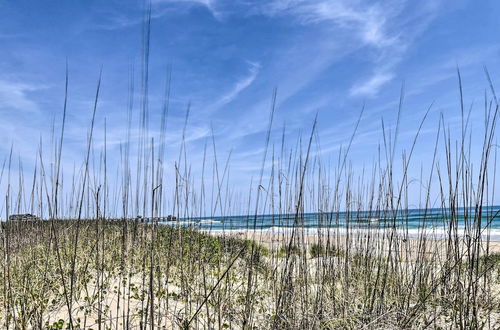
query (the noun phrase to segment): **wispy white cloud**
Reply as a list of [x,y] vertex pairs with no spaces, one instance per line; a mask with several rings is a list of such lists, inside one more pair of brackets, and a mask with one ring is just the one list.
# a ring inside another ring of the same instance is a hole
[[208,7],[212,6],[215,2],[215,0],[154,0],[151,2],[156,3],[176,3],[174,2],[181,3],[192,3],[204,5]]
[[339,29],[331,36],[337,36],[341,33],[352,36],[362,46],[372,48],[366,55],[367,59],[373,62],[373,74],[361,82],[357,81],[350,89],[350,96],[375,96],[382,87],[393,79],[397,66],[403,59],[416,37],[422,33],[433,19],[438,11],[440,1],[423,1],[421,5],[415,8],[411,7],[411,3],[405,0],[390,0],[382,2],[377,2],[361,0],[274,0],[263,7],[262,12],[269,16],[290,15],[305,25],[324,23],[328,27],[335,27]]
[[[158,19],[173,13],[182,8],[189,9],[193,6],[202,6],[209,10],[214,17],[218,19],[220,18],[220,13],[215,8],[215,4],[217,0],[151,0],[152,7],[151,16],[152,19]],[[144,20],[144,16],[140,14],[144,7],[137,7],[136,13],[132,14],[128,12],[120,10],[109,10],[101,12],[101,15],[98,21],[92,24],[92,28],[95,28],[107,30],[113,30],[125,28],[140,24]],[[1,33],[0,38],[2,38]]]
[[213,16],[217,18],[220,16],[218,11],[216,9],[216,4],[217,0],[153,0],[152,3],[155,4],[179,4],[196,5],[200,5],[205,7],[211,12]]
[[[134,15],[126,12],[118,10],[106,11],[101,12],[99,20],[92,24],[90,28],[94,28],[108,30],[114,30],[126,28],[140,24],[144,21],[144,15],[141,14],[141,10],[145,10],[141,6]],[[174,9],[170,7],[162,7],[156,6],[152,10],[151,15],[151,19],[156,19],[161,18],[169,13],[171,13]],[[88,29],[90,27],[83,27],[84,29]]]
[[13,82],[4,80],[0,80],[0,109],[7,110],[20,110],[26,112],[33,112],[38,110],[38,104],[30,98],[29,93],[35,91],[45,88],[44,86],[39,86],[30,84],[20,83]]
[[388,83],[390,81],[394,78],[394,73],[387,73],[381,72],[383,73],[376,73],[367,80],[362,82],[359,82],[351,87],[350,92],[350,96],[373,96],[377,94],[384,84]]
[[297,17],[304,24],[324,22],[331,22],[343,28],[353,30],[364,43],[379,47],[383,47],[394,44],[397,40],[397,35],[392,35],[387,32],[386,24],[388,20],[394,13],[394,9],[382,7],[378,4],[368,3],[362,3],[358,1],[334,0],[274,0],[263,7],[263,13],[270,15],[277,15],[285,13],[291,14]]
[[223,95],[213,104],[211,108],[218,108],[227,104],[234,100],[240,93],[252,84],[257,77],[261,67],[259,63],[249,62],[249,66],[250,64],[248,75],[247,75],[236,82],[230,91]]

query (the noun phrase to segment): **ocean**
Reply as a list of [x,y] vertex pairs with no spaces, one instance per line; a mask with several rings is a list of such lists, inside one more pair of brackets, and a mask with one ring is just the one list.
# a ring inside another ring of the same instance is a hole
[[298,228],[308,235],[323,234],[329,231],[340,234],[353,233],[362,234],[385,233],[396,232],[400,235],[415,238],[424,234],[430,238],[443,238],[449,235],[450,231],[460,236],[470,235],[475,237],[475,231],[480,228],[482,239],[488,238],[493,241],[500,241],[500,205],[491,207],[483,207],[480,217],[476,215],[475,209],[456,208],[454,213],[449,209],[442,208],[426,209],[413,209],[394,211],[357,211],[335,212],[305,213],[298,216],[291,214],[278,214],[235,216],[225,216],[190,218],[181,218],[175,221],[162,222],[163,225],[191,227],[204,231],[216,232],[229,231],[239,232],[256,231],[267,233],[279,233],[289,231]]

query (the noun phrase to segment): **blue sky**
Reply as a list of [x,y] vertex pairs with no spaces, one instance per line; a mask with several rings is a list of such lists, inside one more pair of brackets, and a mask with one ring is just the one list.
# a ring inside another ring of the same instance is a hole
[[[177,158],[182,127],[188,102],[191,109],[186,135],[190,161],[198,174],[204,146],[214,133],[220,159],[224,160],[231,150],[231,185],[247,187],[259,173],[273,87],[279,89],[271,144],[278,144],[284,125],[287,139],[292,146],[299,136],[308,136],[316,112],[323,160],[336,159],[340,145],[346,145],[363,104],[365,109],[350,156],[354,169],[359,169],[370,164],[377,155],[377,147],[382,140],[381,119],[390,128],[395,125],[401,86],[405,84],[405,99],[402,115],[398,150],[408,149],[421,119],[430,104],[434,103],[415,152],[415,178],[419,175],[418,169],[430,162],[439,116],[443,113],[451,130],[459,126],[460,116],[456,67],[461,67],[466,107],[475,104],[471,116],[471,127],[482,127],[484,92],[489,88],[482,67],[487,67],[495,84],[499,71],[500,42],[498,38],[500,7],[499,1],[454,1],[268,0],[152,0],[150,75],[150,123],[151,135],[158,131],[167,67],[172,66],[171,103],[167,141],[167,157],[171,164]],[[97,114],[96,149],[102,141],[102,127],[106,117],[110,157],[118,161],[120,144],[125,141],[128,80],[134,67],[136,87],[140,82],[142,1],[3,1],[0,5],[0,130],[0,155],[3,162],[12,145],[16,161],[20,160],[26,170],[32,169],[40,137],[49,147],[53,122],[56,130],[60,129],[64,91],[65,63],[69,65],[69,94],[67,130],[63,161],[64,169],[70,169],[83,161],[86,140],[97,79],[102,66],[102,88]],[[138,116],[139,97],[136,97],[134,116]]]

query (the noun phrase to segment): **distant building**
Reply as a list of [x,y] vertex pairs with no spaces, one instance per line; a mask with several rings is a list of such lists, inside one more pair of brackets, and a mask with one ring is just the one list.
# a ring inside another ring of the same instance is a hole
[[163,221],[175,221],[177,220],[176,216],[169,215],[165,218],[163,218]]
[[154,222],[159,222],[176,221],[177,219],[177,217],[176,216],[168,215],[169,216],[159,217],[148,217],[138,216],[136,217],[136,221],[145,223]]
[[33,221],[37,221],[41,220],[39,217],[31,214],[14,214],[9,216],[9,221],[21,221],[26,222]]

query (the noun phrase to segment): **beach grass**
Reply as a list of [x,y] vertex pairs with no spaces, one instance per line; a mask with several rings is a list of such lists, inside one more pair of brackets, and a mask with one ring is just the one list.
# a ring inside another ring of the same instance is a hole
[[[419,175],[421,224],[415,237],[408,234],[409,200],[413,200],[409,170],[413,154],[431,107],[420,120],[413,140],[398,158],[396,144],[404,95],[402,91],[394,130],[390,131],[382,120],[379,157],[365,173],[355,173],[349,157],[363,113],[354,123],[352,132],[333,165],[323,164],[316,116],[308,132],[290,147],[284,133],[280,142],[273,141],[277,91],[273,91],[260,169],[242,198],[235,196],[229,179],[230,159],[218,160],[215,133],[206,144],[199,178],[191,172],[186,139],[190,110],[187,106],[178,155],[171,169],[166,167],[166,135],[171,81],[168,73],[158,135],[152,133],[149,117],[148,93],[150,20],[148,15],[143,22],[144,43],[140,91],[135,90],[133,76],[130,84],[126,134],[120,148],[120,160],[109,160],[106,132],[95,131],[102,77],[98,77],[83,160],[70,177],[63,167],[68,77],[60,132],[54,133],[49,153],[40,146],[32,176],[20,171],[17,178],[11,177],[12,153],[3,164],[0,182],[6,177],[5,206],[6,221],[12,213],[38,213],[44,220],[2,222],[0,237],[2,259],[0,294],[0,326],[10,329],[44,328],[141,329],[350,329],[355,328],[378,329],[421,328],[500,329],[500,295],[499,244],[491,240],[490,230],[499,213],[492,210],[495,198],[498,103],[491,80],[486,71],[491,96],[484,101],[484,128],[473,132],[483,141],[471,152],[472,135],[463,101],[461,79],[458,71],[460,130],[451,134],[443,114],[434,137],[433,161]],[[229,224],[221,232],[183,226],[181,222],[218,215],[227,218]],[[272,214],[278,224],[289,223],[287,230],[261,231],[258,226],[262,214]],[[233,231],[230,224],[231,215],[246,213],[246,229]],[[306,225],[306,212],[315,212],[321,222],[313,235]],[[155,221],[145,223],[137,215],[156,220],[170,213],[177,218],[167,226]],[[355,225],[360,218],[386,219],[366,229]],[[434,220],[438,209],[440,235],[435,235],[425,224]],[[104,145],[95,146],[95,134],[104,135]],[[132,138],[133,125],[139,134]],[[118,174],[111,181],[110,172]]]
[[[188,228],[157,226],[152,237],[153,226],[132,221],[102,220],[98,226],[95,220],[83,221],[77,229],[74,221],[7,223],[3,229],[9,232],[9,259],[1,274],[4,282],[2,289],[2,325],[12,328],[149,328],[153,326],[163,328],[241,328],[245,322],[259,328],[348,328],[361,326],[379,328],[457,327],[469,316],[464,327],[493,328],[498,324],[500,246],[493,244],[494,253],[482,253],[478,269],[465,256],[452,264],[443,251],[444,241],[436,240],[427,243],[428,253],[412,256],[394,251],[369,252],[353,239],[350,249],[332,244],[328,247],[310,242],[308,250],[299,245],[272,242],[272,237],[255,236],[249,240],[233,235],[212,235]],[[75,246],[73,238],[76,230],[80,231],[79,243]],[[250,270],[252,274],[250,291],[248,284]],[[477,316],[476,321],[471,321],[474,312]],[[466,252],[467,245],[459,248]]]

